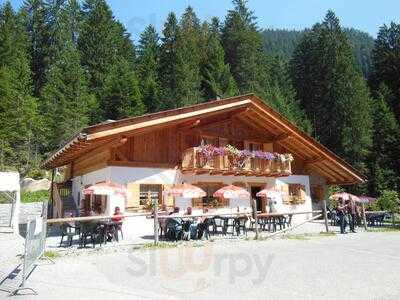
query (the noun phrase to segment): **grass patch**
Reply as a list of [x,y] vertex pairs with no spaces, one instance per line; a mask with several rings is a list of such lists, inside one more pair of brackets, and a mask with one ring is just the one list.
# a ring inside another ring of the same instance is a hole
[[309,239],[308,235],[304,234],[286,234],[281,237],[282,239],[299,240],[309,240]]
[[323,231],[319,233],[319,236],[325,237],[336,236],[336,233],[331,231],[329,232],[323,232]]
[[369,232],[400,232],[400,227],[381,227],[377,228],[370,228],[366,231]]
[[133,248],[134,250],[151,249],[161,249],[176,248],[178,245],[178,243],[170,243],[164,242],[160,242],[157,244],[151,243],[147,243],[142,245],[134,246]]
[[302,240],[310,240],[311,238],[322,237],[329,237],[336,236],[336,233],[334,232],[320,232],[318,233],[313,233],[295,234],[287,234],[282,236],[281,238],[283,239]]
[[60,253],[59,253],[56,251],[50,250],[48,250],[44,252],[44,257],[50,258],[51,259],[55,259],[61,256]]
[[27,192],[23,192],[21,195],[21,202],[24,203],[41,202],[45,200],[50,198],[50,191],[43,190],[45,191]]

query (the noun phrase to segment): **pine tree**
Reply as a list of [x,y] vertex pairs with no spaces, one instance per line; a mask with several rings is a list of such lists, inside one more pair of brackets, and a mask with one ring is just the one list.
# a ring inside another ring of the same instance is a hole
[[203,92],[205,99],[214,99],[218,96],[223,97],[230,97],[238,94],[236,83],[231,73],[229,64],[225,63],[225,53],[220,40],[218,20],[214,18],[211,25],[205,24],[202,31],[204,36],[204,54],[202,66],[203,83],[202,81]]
[[[89,75],[89,91],[96,96],[99,110],[93,110],[91,114],[91,122],[98,122],[106,119],[116,111],[127,110],[123,107],[115,107],[108,103],[109,99],[110,85],[121,85],[128,86],[132,81],[132,76],[125,76],[121,78],[114,77],[118,73],[115,68],[120,67],[124,70],[133,70],[135,57],[134,48],[129,36],[122,24],[115,20],[110,9],[105,0],[86,0],[83,5],[83,16],[82,29],[78,38],[78,48],[81,54],[81,61]],[[110,78],[117,80],[128,80],[128,82],[110,84]],[[131,89],[127,94],[135,94],[138,86],[132,86]],[[125,103],[124,99],[117,101],[114,99],[113,103]],[[127,64],[122,67],[122,63]]]
[[166,21],[164,25],[163,33],[163,37],[161,39],[162,42],[160,50],[160,65],[159,72],[162,85],[162,98],[164,99],[162,103],[162,108],[165,109],[175,108],[179,106],[179,104],[176,99],[177,81],[177,50],[178,46],[177,42],[179,34],[179,27],[177,19],[175,13],[169,13]]
[[233,0],[234,10],[229,10],[222,31],[222,41],[226,54],[227,61],[230,65],[233,76],[237,84],[240,93],[246,93],[253,92],[262,97],[264,96],[265,74],[264,70],[265,58],[262,37],[258,30],[255,21],[255,17],[251,11],[246,6],[247,0]]
[[399,146],[400,140],[400,127],[396,120],[395,116],[391,109],[388,105],[386,99],[391,96],[390,91],[386,86],[382,85],[373,104],[373,125],[374,130],[372,150],[368,162],[370,172],[369,176],[370,180],[368,182],[370,194],[378,196],[383,190],[388,189],[400,191],[400,150]]
[[271,106],[290,120],[290,121],[298,126],[308,133],[312,133],[312,127],[311,123],[306,116],[304,111],[301,107],[300,104],[296,98],[296,93],[291,80],[290,75],[288,62],[280,56],[267,55],[266,60],[266,71],[268,78],[265,90],[265,96]]
[[47,70],[49,62],[49,49],[48,47],[50,38],[50,34],[48,26],[48,7],[45,1],[41,0],[25,0],[23,8],[23,12],[25,17],[26,26],[29,38],[29,49],[31,60],[31,68],[33,76],[34,92],[34,97],[39,97],[43,86],[45,83],[45,74]]
[[36,99],[31,96],[33,87],[28,52],[28,38],[25,31],[22,17],[14,12],[10,3],[6,2],[4,6],[0,8],[0,118],[1,122],[0,131],[0,169],[11,169],[16,168],[23,176],[32,169],[38,149],[38,145],[35,141],[35,135],[38,131],[40,124],[37,113],[37,104]]
[[361,168],[366,157],[371,143],[371,111],[369,94],[361,73],[356,63],[346,36],[340,26],[339,21],[330,10],[322,23],[314,25],[311,31],[305,35],[295,51],[291,66],[294,84],[298,97],[308,116],[313,123],[316,137],[325,145],[352,163]]
[[46,75],[46,83],[42,90],[42,95],[47,127],[47,150],[53,150],[61,146],[67,142],[85,126],[89,124],[89,112],[95,104],[94,97],[88,93],[87,80],[84,70],[80,64],[80,55],[76,45],[77,25],[79,22],[79,13],[79,4],[75,1],[71,1],[60,5],[57,1],[51,9],[52,18],[51,31],[53,32],[52,37],[51,49],[52,54],[49,69]]
[[135,73],[128,62],[121,58],[120,62],[112,66],[105,79],[103,93],[105,118],[113,120],[133,116],[137,116],[143,114],[145,111],[145,107],[142,101],[138,80]]
[[298,103],[294,98],[290,80],[285,82],[279,76],[288,78],[286,69],[282,68],[281,64],[276,64],[277,59],[264,52],[262,36],[257,27],[256,22],[256,17],[246,6],[247,1],[243,0],[233,0],[235,8],[229,11],[222,31],[222,38],[223,44],[230,67],[240,93],[255,93],[263,99],[268,104],[272,106],[306,131],[310,131],[310,125]]
[[201,60],[200,47],[200,22],[192,8],[189,6],[185,11],[181,18],[179,26],[180,26],[180,33],[178,37],[178,46],[176,54],[177,58],[176,63],[176,89],[174,93],[179,106],[184,106],[200,102],[201,98],[201,83],[200,64]]
[[137,66],[141,92],[144,104],[148,112],[155,112],[161,110],[162,106],[161,99],[161,83],[158,75],[159,63],[159,46],[158,44],[159,38],[155,28],[150,24],[141,35],[138,48],[138,64]]
[[399,67],[400,63],[400,25],[393,22],[389,25],[391,26],[384,25],[380,28],[375,44],[372,57],[374,70],[371,76],[370,81],[372,88],[377,92],[382,84],[385,84],[390,89],[392,96],[386,99],[394,111],[398,121],[400,122],[400,71]]

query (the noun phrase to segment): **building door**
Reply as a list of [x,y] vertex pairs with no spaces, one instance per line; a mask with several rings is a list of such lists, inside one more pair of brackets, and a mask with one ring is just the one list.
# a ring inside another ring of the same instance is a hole
[[261,187],[259,186],[251,186],[251,195],[252,199],[256,199],[256,205],[257,211],[265,212],[265,208],[263,208],[263,201],[261,197],[257,197],[256,195],[261,189]]

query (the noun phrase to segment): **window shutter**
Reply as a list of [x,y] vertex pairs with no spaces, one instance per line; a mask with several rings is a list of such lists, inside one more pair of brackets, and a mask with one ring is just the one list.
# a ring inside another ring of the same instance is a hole
[[136,183],[129,183],[127,184],[128,194],[127,202],[126,206],[128,207],[132,207],[136,208],[140,206],[140,185]]
[[281,185],[281,190],[283,193],[283,198],[282,196],[283,202],[283,204],[291,204],[291,198],[289,192],[289,184],[284,183],[282,184]]
[[303,185],[301,185],[300,192],[300,203],[305,203],[306,197],[305,186]]
[[268,152],[274,152],[273,149],[273,143],[264,143],[263,146],[263,151]]
[[[174,197],[170,195],[166,196],[164,196],[164,204],[168,207],[174,207],[175,203],[174,205]],[[171,185],[166,184],[164,185],[163,186],[163,191],[164,191],[171,188],[173,186]]]

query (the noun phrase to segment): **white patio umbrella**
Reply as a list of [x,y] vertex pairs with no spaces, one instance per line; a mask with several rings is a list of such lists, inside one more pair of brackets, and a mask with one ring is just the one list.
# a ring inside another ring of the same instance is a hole
[[250,198],[250,194],[246,189],[236,186],[232,185],[228,185],[221,188],[214,192],[213,196],[217,198],[226,198],[228,199],[233,198],[242,199],[246,199],[246,200]]
[[283,192],[278,190],[270,189],[267,188],[260,191],[256,194],[256,196],[261,197],[270,198],[274,198],[279,197],[283,195]]
[[169,189],[168,189],[164,191],[164,195],[185,198],[201,198],[206,196],[206,192],[200,188],[196,186],[186,183],[182,183],[184,184],[176,184]]

